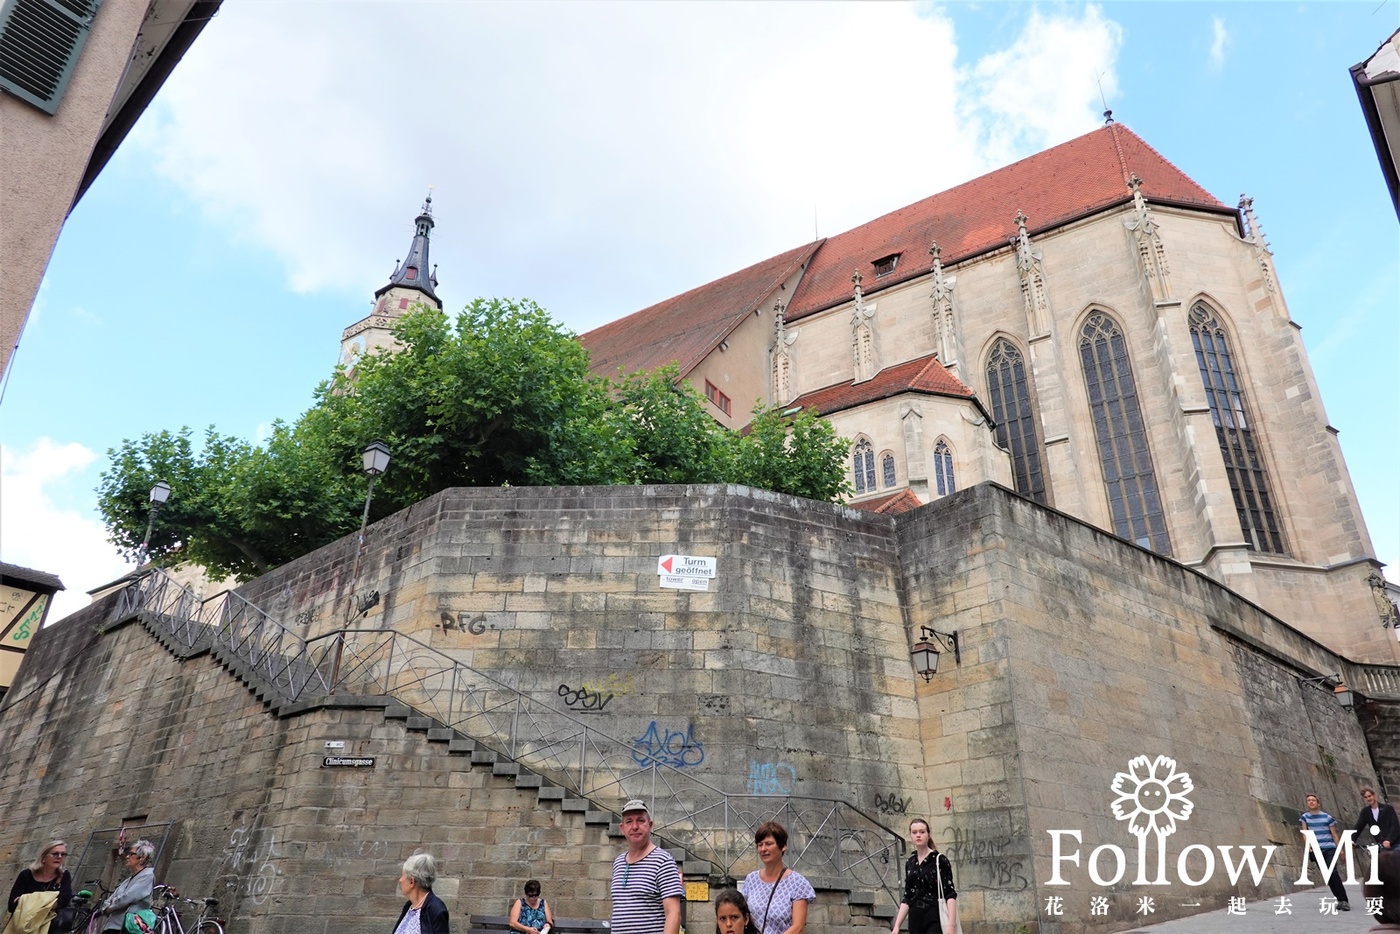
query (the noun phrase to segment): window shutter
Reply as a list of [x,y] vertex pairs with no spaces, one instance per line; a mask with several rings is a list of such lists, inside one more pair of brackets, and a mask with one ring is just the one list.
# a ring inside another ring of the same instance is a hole
[[0,87],[49,114],[55,113],[88,34],[101,0],[4,0],[0,13]]

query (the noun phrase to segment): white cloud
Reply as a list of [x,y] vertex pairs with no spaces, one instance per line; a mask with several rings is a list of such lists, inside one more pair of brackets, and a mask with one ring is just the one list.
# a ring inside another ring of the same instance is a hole
[[293,287],[363,297],[383,283],[411,237],[411,219],[429,183],[436,185],[434,251],[449,308],[477,294],[529,295],[580,331],[810,239],[814,205],[829,235],[1100,124],[1098,77],[1112,97],[1120,29],[1091,4],[1078,15],[1030,13],[1013,45],[969,66],[960,64],[952,21],[940,10],[893,4],[517,3],[339,5],[227,3],[176,71],[131,138],[208,213],[281,258]]
[[1230,42],[1230,37],[1227,31],[1224,21],[1221,17],[1215,16],[1211,19],[1212,27],[1212,41],[1209,53],[1209,64],[1211,71],[1220,72],[1224,67],[1226,49]]
[[130,570],[107,541],[105,530],[98,519],[73,504],[91,501],[91,468],[97,455],[85,446],[42,438],[23,450],[0,444],[0,560],[59,576],[67,589],[56,596],[48,618],[53,621],[89,604],[86,591],[114,579]]
[[963,101],[964,120],[984,128],[984,150],[992,165],[999,165],[1085,132],[1100,124],[1104,99],[1111,101],[1117,94],[1116,59],[1122,43],[1122,29],[1092,4],[1080,15],[1044,15],[1033,8],[1021,35],[1006,49],[985,56],[970,69],[968,92]]

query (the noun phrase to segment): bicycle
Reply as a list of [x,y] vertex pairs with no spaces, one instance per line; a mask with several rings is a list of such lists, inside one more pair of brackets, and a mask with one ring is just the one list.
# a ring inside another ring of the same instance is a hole
[[[156,934],[224,934],[224,919],[214,917],[212,913],[218,904],[218,898],[206,897],[201,902],[183,896],[171,886],[163,884],[155,887],[154,894],[159,906],[153,906],[157,918]],[[180,903],[200,908],[192,927],[185,928],[179,912]]]
[[71,932],[85,934],[101,934],[97,926],[102,917],[99,908],[109,892],[99,878],[82,882],[84,888],[74,894],[71,905],[78,910]]

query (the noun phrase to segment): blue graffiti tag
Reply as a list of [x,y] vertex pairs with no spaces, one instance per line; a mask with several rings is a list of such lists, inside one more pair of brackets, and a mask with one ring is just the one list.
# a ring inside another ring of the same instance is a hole
[[693,723],[689,724],[685,732],[667,729],[662,733],[654,719],[645,733],[634,740],[632,757],[637,764],[644,767],[658,764],[681,768],[699,765],[704,759],[703,744],[693,738]]
[[791,794],[796,777],[795,767],[785,762],[760,762],[751,760],[749,764],[749,774],[747,782],[748,793],[754,795],[780,795]]

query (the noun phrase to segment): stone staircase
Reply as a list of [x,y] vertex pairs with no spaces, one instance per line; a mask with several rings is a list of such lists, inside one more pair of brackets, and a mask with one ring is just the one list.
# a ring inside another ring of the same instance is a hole
[[[408,733],[424,733],[429,743],[444,743],[450,756],[460,758],[463,770],[488,769],[491,776],[534,798],[534,806],[576,816],[584,825],[606,830],[607,836],[621,844],[620,815],[585,797],[579,797],[541,773],[480,743],[477,739],[449,727],[389,695],[333,694],[305,700],[289,701],[250,664],[216,639],[214,626],[175,620],[168,616],[140,609],[132,615],[110,621],[108,630],[133,620],[181,662],[208,655],[250,691],[274,717],[287,718],[318,709],[382,709],[385,722],[399,722]],[[820,907],[839,924],[866,926],[892,922],[897,907],[873,891],[827,886],[819,890],[832,904]],[[691,852],[685,845],[660,831],[656,835],[657,843],[675,855],[686,881],[704,881],[717,888],[735,883],[708,860]],[[174,622],[185,628],[186,639],[173,636]]]

